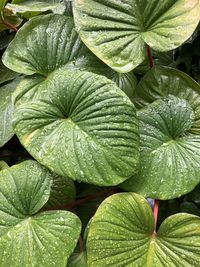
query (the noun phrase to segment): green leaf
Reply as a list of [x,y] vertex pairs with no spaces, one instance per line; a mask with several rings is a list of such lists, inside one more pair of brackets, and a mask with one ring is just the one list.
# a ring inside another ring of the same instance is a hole
[[89,233],[87,240],[87,250],[88,266],[95,267],[116,266],[114,267],[128,266],[169,267],[167,266],[180,267],[198,267],[200,264],[200,259],[199,255],[200,251],[200,219],[199,217],[183,213],[177,214],[167,218],[161,225],[157,233],[154,232],[155,225],[152,211],[146,200],[142,196],[132,193],[119,193],[108,198],[101,204],[91,222]]
[[76,26],[81,38],[91,51],[112,68],[120,72],[129,72],[144,61],[146,53],[145,49],[147,44],[155,50],[162,51],[168,51],[180,46],[183,42],[189,38],[195,29],[199,22],[200,16],[200,4],[199,0],[154,0],[150,1],[144,0],[140,1],[132,0],[119,0],[115,1],[111,0],[73,0],[73,10]]
[[137,79],[135,75],[131,72],[122,74],[123,73],[119,73],[115,72],[114,71],[112,80],[117,84],[119,88],[123,90],[132,101],[133,99],[134,93],[137,83]]
[[50,197],[48,201],[45,206],[45,208],[51,208],[65,205],[69,203],[74,201],[76,197],[76,191],[75,186],[72,180],[66,177],[64,177],[53,174],[53,184],[52,184]]
[[14,72],[6,67],[5,66],[0,59],[0,85],[5,82],[7,82],[12,80],[18,76],[19,74],[15,72]]
[[0,247],[1,267],[11,266],[15,267],[24,266],[39,266],[44,267],[57,266],[64,267],[77,242],[80,232],[80,222],[76,215],[66,211],[45,212],[37,213],[47,201],[49,197],[52,180],[52,175],[43,167],[34,161],[27,161],[4,170],[0,172],[1,187],[0,202]]
[[135,107],[125,94],[110,80],[102,76],[87,72],[77,71],[61,68],[50,74],[47,79],[37,77],[29,78],[21,83],[24,85],[18,87],[18,91],[15,96],[15,102],[16,108],[14,122],[15,131],[21,142],[31,155],[44,165],[56,173],[62,176],[67,176],[73,179],[99,185],[115,185],[125,180],[135,172],[139,157],[138,148],[138,122],[135,112]]
[[34,16],[34,15],[42,13],[42,12],[51,11],[58,14],[63,14],[66,8],[65,3],[62,2],[64,1],[58,0],[41,0],[43,1],[37,0],[13,0],[11,4],[7,4],[6,8],[10,9],[12,12],[16,14],[17,13],[25,15],[27,18]]
[[8,0],[1,0],[0,3],[0,17],[2,14],[2,12],[7,1]]
[[9,168],[8,164],[4,161],[0,161],[0,171],[4,169]]
[[[12,81],[0,87],[0,147],[1,147],[11,139],[14,134],[13,128],[12,125],[13,113],[14,107],[12,101],[12,97],[11,99],[12,94],[15,90],[20,80],[20,78],[17,78]],[[6,77],[3,75],[2,79],[4,79]]]
[[70,258],[68,263],[67,267],[88,267],[87,262],[86,256],[86,252],[82,252],[80,253],[73,253]]
[[157,66],[148,72],[138,85],[135,92],[134,101],[138,107],[144,107],[137,112],[140,123],[140,147],[141,157],[139,173],[128,180],[122,186],[122,188],[139,193],[147,197],[162,199],[169,199],[178,197],[193,190],[196,185],[200,182],[200,165],[199,161],[200,155],[200,86],[188,76],[180,71],[165,67],[159,67]]

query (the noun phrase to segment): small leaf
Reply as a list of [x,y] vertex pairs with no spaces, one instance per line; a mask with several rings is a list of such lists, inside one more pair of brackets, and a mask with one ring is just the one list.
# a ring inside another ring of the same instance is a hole
[[50,197],[48,201],[45,206],[45,208],[51,208],[59,206],[62,206],[74,201],[76,197],[76,191],[75,186],[72,180],[66,177],[59,176],[54,174],[52,174],[53,178],[53,183],[51,189]]
[[87,251],[88,265],[91,267],[97,267],[113,266],[117,267],[124,266],[131,266],[166,267],[170,266],[179,267],[198,267],[200,264],[200,259],[199,255],[200,251],[200,217],[182,213],[168,217],[161,225],[157,233],[154,232],[155,225],[152,211],[146,200],[139,195],[132,193],[119,193],[108,198],[101,204],[91,222],[89,233],[87,240]]
[[50,267],[56,266],[65,267],[68,258],[74,249],[80,233],[80,222],[76,215],[66,211],[45,212],[34,215],[38,210],[42,208],[49,198],[52,181],[52,175],[43,167],[34,161],[25,161],[19,164],[0,172],[1,187],[0,202],[0,250],[1,266],[4,267],[10,266],[14,267],[25,266],[33,266]]
[[199,22],[200,16],[200,4],[199,0],[150,0],[152,1],[120,0],[116,1],[110,0],[73,0],[73,11],[76,27],[82,40],[94,54],[116,71],[124,73],[130,71],[139,65],[144,61],[146,53],[146,44],[158,51],[169,51],[179,46],[191,36]]

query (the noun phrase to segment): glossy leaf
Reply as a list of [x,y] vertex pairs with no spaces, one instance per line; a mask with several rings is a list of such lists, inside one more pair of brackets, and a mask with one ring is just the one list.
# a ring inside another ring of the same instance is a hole
[[101,204],[91,222],[87,242],[87,252],[88,264],[90,267],[121,266],[131,266],[165,267],[172,266],[177,267],[181,266],[186,267],[198,267],[200,263],[199,252],[200,254],[200,218],[195,216],[184,213],[177,214],[169,217],[162,223],[157,233],[154,232],[155,225],[152,211],[146,200],[142,196],[132,193],[122,193],[113,195],[107,199]]
[[68,258],[72,252],[76,244],[80,231],[80,222],[76,215],[66,211],[44,212],[34,215],[47,201],[49,197],[52,180],[52,175],[43,167],[34,161],[27,161],[4,170],[0,172],[1,187],[0,202],[0,220],[1,224],[0,231],[0,247],[1,267],[11,266],[15,267],[24,266],[39,266],[43,267],[58,266],[65,266]]
[[[0,87],[0,147],[1,147],[10,140],[14,133],[12,125],[13,112],[14,108],[12,101],[12,94],[15,90],[20,80],[21,79],[17,78],[16,79]],[[5,77],[4,75],[3,80]]]
[[74,201],[76,197],[76,191],[75,186],[72,180],[66,177],[59,176],[54,174],[53,177],[53,183],[51,189],[50,197],[48,201],[45,206],[45,208],[51,208],[60,206],[68,204]]
[[165,0],[167,1],[160,0],[144,1],[129,0],[125,1],[121,0],[74,0],[73,9],[76,26],[82,40],[97,56],[112,68],[120,72],[129,72],[144,61],[146,53],[146,44],[158,51],[168,51],[179,46],[190,37],[198,24],[200,17],[200,4],[199,0]]
[[196,185],[200,182],[200,165],[199,161],[200,153],[200,86],[187,75],[177,70],[165,67],[159,67],[157,66],[148,72],[138,85],[135,92],[134,101],[138,107],[145,107],[138,111],[138,115],[140,122],[140,149],[141,153],[140,170],[138,175],[134,176],[124,183],[122,186],[125,190],[137,192],[147,197],[162,199],[169,199],[181,196],[193,190]]
[[65,70],[61,68],[53,73],[45,80],[37,85],[38,78],[31,81],[37,86],[24,87],[19,88],[15,100],[16,109],[14,121],[14,125],[15,131],[21,142],[33,157],[56,173],[63,176],[67,176],[77,180],[99,185],[115,185],[125,180],[136,171],[136,167],[139,155],[138,150],[138,121],[136,117],[134,105],[128,98],[115,84],[105,77],[86,72]]

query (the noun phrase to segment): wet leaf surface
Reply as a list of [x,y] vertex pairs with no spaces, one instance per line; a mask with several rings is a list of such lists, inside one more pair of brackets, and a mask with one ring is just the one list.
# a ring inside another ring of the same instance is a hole
[[181,266],[186,267],[198,267],[200,263],[199,252],[200,254],[200,218],[196,216],[183,213],[178,214],[168,217],[161,225],[156,235],[154,232],[154,219],[152,211],[148,203],[142,196],[132,193],[120,193],[107,198],[100,206],[91,222],[87,242],[87,249],[88,265],[92,267],[97,267],[114,266],[118,267],[123,266],[130,266],[165,267],[172,266],[177,267]]
[[77,216],[67,211],[61,211],[37,213],[48,200],[50,194],[51,186],[53,178],[50,172],[35,161],[30,160],[0,171],[1,190],[0,201],[0,247],[1,267],[11,266],[15,267],[24,266],[39,266],[43,267],[50,266],[66,266],[66,262],[76,245],[80,232],[80,222]]

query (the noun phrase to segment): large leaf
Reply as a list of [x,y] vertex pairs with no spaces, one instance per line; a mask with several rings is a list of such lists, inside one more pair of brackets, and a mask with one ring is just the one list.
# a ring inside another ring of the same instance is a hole
[[113,266],[118,267],[123,266],[132,267],[136,266],[159,267],[166,267],[170,266],[177,267],[198,267],[200,264],[200,218],[195,216],[184,213],[177,214],[167,218],[161,225],[157,233],[155,233],[155,225],[152,211],[146,200],[139,195],[132,193],[119,193],[108,198],[101,204],[91,222],[87,242],[87,251],[88,265],[91,267],[97,267]]
[[181,45],[184,41],[188,39],[195,29],[198,24],[200,17],[200,4],[199,0],[154,0],[150,1],[144,0],[140,1],[132,0],[74,0],[73,8],[76,27],[84,43],[102,60],[112,68],[120,72],[128,72],[138,66],[145,58],[146,51],[145,50],[146,44],[159,51],[168,51]]
[[59,15],[51,15],[39,16],[32,19],[21,28],[14,39],[5,52],[3,62],[9,68],[17,72],[28,74],[38,73],[43,75],[47,75],[56,69],[64,65],[69,68],[78,69],[84,69],[100,74],[102,74],[115,81],[122,90],[126,92],[130,96],[132,96],[136,83],[136,79],[133,73],[124,74],[119,74],[113,71],[108,67],[93,54],[89,50],[81,41],[77,33],[74,28],[74,23],[72,18]]
[[145,107],[138,111],[138,115],[140,122],[140,149],[141,153],[140,170],[138,175],[134,176],[124,183],[122,186],[125,190],[137,192],[147,197],[166,199],[178,197],[193,190],[196,185],[200,182],[200,92],[200,86],[187,75],[177,70],[165,67],[153,67],[140,82],[137,88],[133,99],[138,107]]
[[[12,97],[11,99],[12,94],[16,88],[20,80],[21,79],[17,78],[11,82],[0,87],[0,147],[1,147],[10,140],[10,139],[14,134],[13,128],[12,125],[13,112],[14,108],[12,101]],[[1,78],[3,79],[6,77],[5,76]],[[10,76],[9,80],[11,78]]]
[[43,167],[34,161],[25,161],[23,163],[1,171],[0,176],[1,185],[0,204],[0,247],[1,267],[11,266],[15,267],[28,266],[39,266],[43,267],[57,266],[64,267],[76,244],[80,231],[80,222],[76,215],[66,211],[61,211],[37,213],[48,200],[50,192],[52,180],[52,175]]
[[[15,110],[14,127],[17,135],[21,142],[33,157],[46,166],[58,174],[82,181],[99,185],[115,185],[125,180],[135,172],[138,159],[138,121],[136,117],[134,105],[128,98],[114,83],[105,77],[87,72],[69,70],[61,68],[50,74],[46,80],[42,78],[31,78],[33,86],[27,86],[19,88],[15,98],[16,112]],[[40,80],[39,84],[36,83]]]

